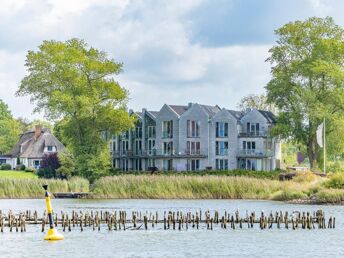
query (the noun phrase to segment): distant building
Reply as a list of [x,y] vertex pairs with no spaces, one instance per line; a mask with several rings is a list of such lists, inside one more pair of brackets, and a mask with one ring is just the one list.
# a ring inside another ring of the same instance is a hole
[[254,170],[273,170],[280,167],[281,153],[281,145],[279,139],[270,135],[270,131],[276,122],[275,117],[271,112],[267,111],[252,109],[242,112],[230,110],[216,106],[212,106],[190,103],[186,106],[165,104],[159,111],[149,111],[145,109],[140,112],[130,112],[138,118],[134,129],[113,137],[110,143],[110,147],[113,159],[113,167],[123,170],[147,170],[151,167],[156,167],[160,170],[175,170],[179,171],[212,169],[225,170],[239,169]]
[[9,164],[14,168],[16,167],[18,158],[20,159],[20,163],[28,167],[39,168],[44,155],[52,153],[57,153],[61,151],[65,148],[63,144],[51,133],[50,129],[46,128],[42,128],[41,126],[36,126],[35,130],[24,132],[26,133],[21,134],[20,138],[17,144],[15,145],[10,154],[0,156],[0,164],[5,163]]

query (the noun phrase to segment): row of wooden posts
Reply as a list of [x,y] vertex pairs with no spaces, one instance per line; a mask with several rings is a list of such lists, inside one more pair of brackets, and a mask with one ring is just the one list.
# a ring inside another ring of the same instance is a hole
[[[262,211],[258,217],[255,212],[246,212],[245,216],[241,217],[239,211],[232,213],[225,211],[221,214],[216,210],[212,212],[208,210],[204,212],[200,210],[195,212],[167,211],[164,212],[163,218],[159,218],[158,212],[118,211],[73,211],[70,214],[66,212],[61,212],[59,217],[57,212],[53,215],[55,227],[61,226],[64,231],[70,231],[74,228],[78,228],[82,231],[87,227],[100,231],[101,225],[105,226],[109,230],[137,230],[142,229],[157,228],[161,225],[160,229],[169,230],[167,229],[179,230],[192,228],[213,230],[214,227],[219,225],[223,229],[229,228],[233,229],[246,227],[253,228],[255,224],[259,224],[259,229],[271,229],[275,223],[277,229],[283,228],[288,229],[316,229],[335,228],[335,217],[331,217],[326,221],[324,212],[320,210],[312,212],[294,212],[290,214],[287,212],[278,211],[266,214]],[[8,227],[10,232],[14,231],[26,232],[26,224],[41,224],[41,229],[43,233],[48,222],[47,215],[44,211],[43,216],[39,216],[37,211],[27,211],[16,214],[10,211],[5,214],[0,209],[0,226],[1,232],[4,232],[4,227]],[[127,213],[132,216],[127,216]]]

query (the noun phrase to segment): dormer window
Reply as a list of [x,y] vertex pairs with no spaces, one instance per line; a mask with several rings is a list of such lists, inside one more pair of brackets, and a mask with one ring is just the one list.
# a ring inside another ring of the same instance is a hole
[[47,146],[47,151],[51,152],[52,150],[53,152],[53,146]]

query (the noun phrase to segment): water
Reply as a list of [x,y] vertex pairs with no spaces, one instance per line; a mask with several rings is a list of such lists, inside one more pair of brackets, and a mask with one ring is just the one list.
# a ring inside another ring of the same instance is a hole
[[[113,210],[117,209],[149,211],[180,210],[185,211],[208,210],[206,209],[233,212],[238,209],[243,216],[247,211],[263,211],[267,212],[279,210],[291,212],[295,210],[310,211],[321,209],[325,211],[326,217],[336,216],[336,228],[320,230],[284,229],[276,229],[260,230],[256,224],[254,229],[247,229],[246,223],[243,229],[232,230],[228,228],[224,230],[215,225],[213,231],[203,229],[199,230],[193,229],[177,231],[159,229],[115,231],[108,232],[105,227],[99,232],[86,227],[82,233],[78,229],[74,229],[70,232],[63,232],[65,240],[57,242],[48,242],[43,240],[45,233],[40,232],[41,226],[27,226],[27,233],[9,233],[7,227],[4,234],[0,234],[0,257],[117,257],[296,257],[344,257],[344,206],[296,205],[287,204],[282,202],[239,200],[75,200],[53,200],[53,207],[56,212],[62,211],[81,210]],[[22,211],[28,209],[44,212],[45,200],[0,200],[0,210]]]

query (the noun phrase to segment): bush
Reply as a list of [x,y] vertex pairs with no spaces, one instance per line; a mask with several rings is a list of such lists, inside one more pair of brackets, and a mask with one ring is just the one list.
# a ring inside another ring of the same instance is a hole
[[336,162],[330,162],[328,166],[327,164],[327,170],[330,172],[335,173],[344,171],[344,166],[343,162],[339,161],[334,161]]
[[46,178],[48,179],[57,177],[56,176],[56,171],[53,169],[49,167],[45,167],[47,168],[39,168],[37,172],[38,177],[41,178]]
[[30,172],[34,173],[36,170],[35,169],[31,167],[27,167],[25,170],[26,172]]
[[0,170],[11,170],[12,168],[10,164],[5,164],[7,163],[3,164],[0,166]]
[[16,170],[19,171],[19,170],[24,171],[26,167],[24,166],[26,165],[20,164],[16,166]]

